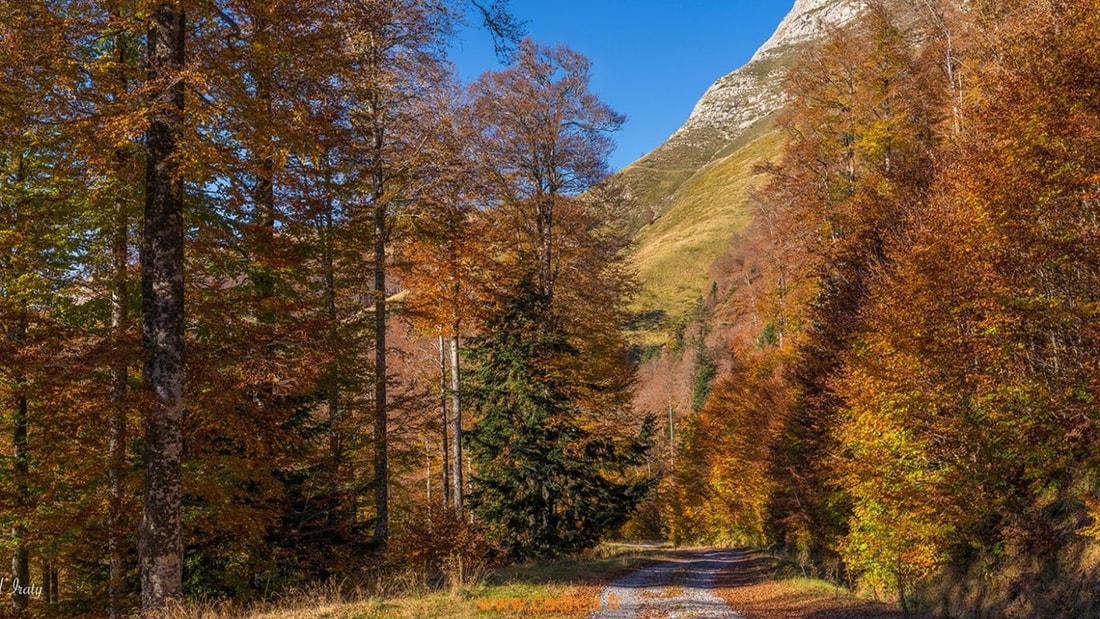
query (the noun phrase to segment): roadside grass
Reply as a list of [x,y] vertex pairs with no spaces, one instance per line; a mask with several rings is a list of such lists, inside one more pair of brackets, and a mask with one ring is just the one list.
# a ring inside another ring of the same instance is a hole
[[[280,599],[243,608],[232,604],[194,602],[158,613],[156,619],[359,619],[504,619],[517,616],[532,617],[553,617],[567,619],[586,617],[598,604],[598,595],[606,583],[625,573],[654,561],[659,548],[608,544],[577,557],[551,561],[534,561],[503,567],[468,585],[447,590],[427,590],[417,586],[407,587],[393,583],[378,583],[368,590],[334,586],[323,586],[286,595]],[[379,595],[379,590],[393,592]]]

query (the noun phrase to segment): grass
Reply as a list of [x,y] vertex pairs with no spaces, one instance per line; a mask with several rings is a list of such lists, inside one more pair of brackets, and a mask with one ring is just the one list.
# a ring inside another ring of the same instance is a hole
[[672,197],[672,205],[664,214],[642,230],[637,238],[633,259],[642,286],[635,311],[663,310],[672,322],[687,315],[694,306],[698,298],[706,293],[711,284],[709,267],[726,249],[732,237],[752,220],[752,214],[748,199],[750,190],[761,181],[753,172],[753,166],[776,156],[782,143],[782,136],[778,131],[766,129],[731,154],[705,167],[683,183]]
[[[585,556],[555,561],[539,561],[500,568],[482,581],[462,589],[439,591],[408,590],[388,595],[379,595],[361,591],[348,591],[332,586],[299,592],[272,602],[243,609],[232,605],[193,603],[161,613],[156,619],[226,619],[246,617],[253,619],[502,619],[515,616],[571,618],[587,617],[590,606],[597,603],[599,593],[607,582],[653,560],[654,551],[626,546],[606,545]],[[564,605],[574,605],[576,610],[558,610]]]

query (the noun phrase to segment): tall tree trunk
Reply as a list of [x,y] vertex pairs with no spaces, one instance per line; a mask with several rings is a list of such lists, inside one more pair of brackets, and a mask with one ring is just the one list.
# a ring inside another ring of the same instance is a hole
[[[376,519],[374,537],[377,545],[384,547],[388,536],[388,426],[386,348],[386,256],[387,210],[384,202],[384,172],[382,159],[383,131],[377,124],[374,130],[374,188],[372,199],[374,213],[374,305],[376,357],[375,362],[375,424],[374,433],[375,447],[374,470]],[[377,101],[373,107],[376,115],[382,115]]]
[[454,445],[452,451],[453,462],[452,466],[453,474],[453,505],[460,514],[464,507],[462,439],[463,433],[462,415],[460,401],[459,330],[459,326],[456,322],[450,342],[451,372],[451,393],[453,416],[453,427]]
[[[14,477],[16,488],[16,501],[19,519],[13,530],[12,593],[12,601],[14,612],[18,615],[26,609],[30,596],[15,587],[16,580],[19,587],[26,587],[30,585],[29,551],[24,541],[27,531],[25,521],[30,502],[28,483],[29,468],[28,439],[28,401],[26,393],[26,375],[22,367],[17,366],[13,374],[15,386],[14,406],[12,422],[12,434]],[[16,323],[12,339],[18,348],[25,340],[28,326],[26,305],[24,303]]]
[[[333,213],[334,205],[330,192],[332,176],[328,168],[326,154],[325,183],[326,200],[322,226],[321,247],[324,286],[325,314],[327,322],[329,345],[334,347],[339,339],[336,283],[335,228]],[[339,361],[333,360],[328,367],[326,379],[327,383],[328,433],[330,457],[328,482],[335,493],[340,486],[340,469],[343,461],[344,439],[341,424],[340,401],[340,370]]]
[[48,604],[52,603],[52,598],[51,575],[53,571],[51,558],[42,555],[40,564],[41,574],[41,590],[42,588],[41,598],[44,603]]
[[[109,483],[108,544],[109,575],[108,592],[110,619],[118,619],[121,615],[121,599],[124,593],[125,527],[123,509],[126,458],[127,428],[125,401],[128,378],[128,365],[124,342],[129,327],[127,274],[129,241],[128,205],[125,198],[121,196],[116,200],[111,243],[112,283],[110,324],[114,356],[111,364],[112,406],[109,435],[108,478]],[[126,35],[121,33],[115,37],[121,92],[126,93],[128,86],[123,67],[127,59]],[[128,159],[125,151],[120,149],[116,153],[117,173],[122,178]]]
[[[16,489],[15,502],[19,518],[12,530],[13,555],[12,560],[12,579],[18,579],[21,587],[29,585],[29,552],[25,545],[26,527],[24,521],[29,503],[28,490],[29,456],[27,452],[28,428],[28,401],[26,393],[26,373],[21,361],[11,364],[11,379],[14,387],[12,395],[12,445],[13,479]],[[15,322],[6,335],[16,350],[21,350],[26,340],[29,319],[27,303],[23,299],[19,304]],[[13,612],[18,615],[25,609],[29,600],[27,595],[18,593],[13,586],[12,593]],[[18,161],[15,177],[15,185],[22,185],[26,177],[24,156],[21,152],[17,157]],[[10,259],[5,255],[4,266],[10,268]]]
[[184,87],[179,74],[184,64],[184,12],[175,2],[162,2],[155,7],[147,43],[148,78],[155,87],[150,99],[155,109],[145,137],[147,153],[146,194],[141,251],[142,291],[142,337],[146,358],[144,372],[145,386],[153,394],[145,428],[146,484],[139,544],[143,609],[158,609],[182,593],[183,552],[180,515],[182,493],[181,466],[183,447],[184,321],[184,257],[182,180],[179,175],[178,138],[183,126]]
[[[272,95],[272,70],[267,62],[267,58],[253,58],[252,70],[256,85],[256,94],[260,123],[252,129],[259,134],[256,157],[258,170],[252,192],[255,241],[253,248],[254,273],[253,278],[260,304],[258,318],[263,322],[271,322],[274,317],[270,308],[264,307],[264,302],[274,295],[275,279],[271,271],[273,254],[275,249],[274,238],[276,217],[274,176],[275,164],[272,154],[274,150],[271,128],[273,120]],[[261,48],[266,53],[270,53],[270,42],[268,37],[269,21],[265,13],[267,9],[262,2],[254,18],[254,26]]]
[[57,604],[59,600],[58,598],[56,585],[57,581],[57,569],[53,557],[47,556],[41,556],[41,580],[37,587],[40,591],[39,595],[43,603],[48,604]]
[[538,236],[537,259],[539,264],[540,290],[548,298],[552,298],[554,285],[553,258],[553,213],[555,196],[553,192],[546,194],[541,194],[535,197],[536,215],[536,231]]
[[108,476],[109,480],[108,544],[109,566],[109,610],[111,619],[118,619],[121,615],[121,599],[124,593],[125,525],[123,507],[125,492],[127,429],[126,408],[125,402],[128,378],[128,364],[125,352],[125,339],[128,328],[128,289],[127,285],[128,229],[127,206],[121,198],[116,204],[112,249],[113,288],[111,298],[111,326],[114,354],[111,366],[112,400],[112,414],[110,419]]
[[450,468],[450,455],[448,413],[448,386],[446,360],[445,338],[441,333],[438,338],[439,350],[441,410],[442,446],[442,475],[444,499],[444,505],[448,506],[452,504],[451,500],[452,494],[450,486],[451,481]]
[[424,435],[425,472],[426,495],[426,502],[429,524],[431,520],[432,510],[431,506],[432,496],[431,490],[432,486],[431,457],[432,453],[430,441],[427,435]]
[[50,601],[53,605],[59,603],[59,570],[51,561],[51,569],[49,574],[50,596]]

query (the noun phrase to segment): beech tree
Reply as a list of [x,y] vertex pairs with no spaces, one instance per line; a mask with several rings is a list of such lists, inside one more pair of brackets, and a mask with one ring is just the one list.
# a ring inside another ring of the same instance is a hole
[[370,223],[367,234],[371,249],[373,277],[372,306],[374,325],[374,439],[375,542],[384,547],[388,533],[390,484],[388,434],[389,424],[387,354],[387,279],[390,245],[398,210],[417,199],[415,169],[418,146],[433,130],[419,123],[418,103],[425,90],[440,82],[441,68],[439,56],[431,52],[454,22],[447,8],[414,1],[394,0],[364,6],[346,13],[342,22],[347,68],[358,77],[346,80],[355,104],[350,113],[348,138],[355,143],[355,151],[365,163],[354,182],[359,204],[353,217]]
[[890,269],[890,251],[905,234],[909,209],[920,203],[928,186],[936,97],[926,91],[906,36],[882,4],[872,4],[858,23],[814,49],[791,74],[789,85],[794,98],[785,118],[791,135],[780,170],[766,191],[785,206],[782,225],[789,230],[804,229],[808,263],[801,267],[813,290],[813,299],[804,311],[803,328],[797,346],[797,361],[789,371],[796,390],[776,452],[773,473],[779,482],[771,504],[778,534],[806,552],[833,551],[847,520],[847,499],[823,467],[805,467],[799,463],[834,449],[841,403],[832,385],[844,368],[844,356],[862,327],[864,302],[877,277]]
[[555,215],[561,203],[591,187],[607,175],[607,157],[612,145],[610,134],[626,120],[588,91],[590,62],[579,54],[562,46],[546,47],[526,39],[521,44],[513,66],[503,71],[485,74],[474,85],[476,117],[482,124],[484,158],[492,163],[489,172],[503,209],[501,215],[515,232],[513,250],[526,254],[539,265],[539,285],[544,294],[553,298],[556,280],[561,270],[557,236],[562,225]]
[[[625,415],[631,372],[619,330],[631,285],[620,257],[627,237],[612,222],[617,206],[594,194],[578,198],[606,169],[607,133],[622,121],[592,98],[571,99],[573,90],[585,90],[587,63],[568,54],[543,53],[563,84],[540,94],[540,106],[574,105],[547,117],[545,137],[572,153],[528,177],[485,175],[495,168],[480,139],[521,128],[496,110],[474,124],[475,107],[452,109],[453,87],[442,49],[464,10],[481,15],[502,44],[519,31],[499,2],[261,3],[231,0],[193,5],[120,2],[41,2],[0,7],[0,171],[0,293],[0,395],[4,402],[2,448],[11,455],[0,519],[19,582],[43,579],[43,604],[73,604],[122,617],[136,603],[151,613],[187,594],[247,598],[313,577],[342,576],[379,559],[366,551],[370,524],[379,544],[388,537],[389,486],[410,471],[400,440],[390,443],[389,424],[420,402],[397,388],[407,367],[387,360],[388,297],[398,289],[389,269],[410,259],[399,283],[414,284],[417,271],[438,285],[421,288],[440,303],[432,320],[449,339],[447,394],[454,412],[451,488],[459,511],[465,501],[459,342],[490,318],[477,301],[496,296],[498,308],[515,295],[517,257],[543,265],[539,284],[551,292],[550,313],[534,312],[572,352],[552,356],[562,395],[547,412],[588,438],[563,448],[556,484],[574,469],[598,490],[602,514],[592,522],[563,519],[554,528],[580,526],[567,545],[588,545],[619,518],[646,486],[634,471],[645,442],[632,427],[620,443],[600,432]],[[489,232],[503,217],[527,215],[535,235],[507,239]],[[37,603],[21,595],[14,600],[19,611]],[[523,165],[523,154],[515,149],[507,166]]]
[[405,314],[419,330],[439,338],[440,353],[444,497],[458,512],[463,510],[465,492],[460,357],[461,339],[475,322],[486,284],[483,280],[487,245],[487,220],[479,215],[476,207],[485,201],[488,192],[482,170],[477,164],[476,136],[470,117],[472,111],[460,88],[439,91],[436,105],[440,111],[439,133],[433,141],[431,161],[423,170],[431,180],[423,197],[410,213],[411,239],[403,248],[401,283],[410,292],[405,305]]
[[[1062,517],[1042,511],[1044,488],[1071,484],[1077,467],[1090,467],[1077,439],[1093,421],[1079,398],[1090,389],[1082,345],[1096,335],[1085,316],[1094,270],[1087,239],[1094,234],[1087,195],[1093,182],[1081,157],[1096,150],[1096,140],[1075,123],[1090,121],[1066,111],[1097,86],[1047,62],[1053,48],[1066,68],[1095,61],[1095,46],[1079,42],[1061,19],[1086,27],[1081,5],[1043,8],[1012,4],[969,44],[968,57],[985,59],[971,65],[970,87],[981,93],[961,109],[965,130],[942,149],[945,165],[911,244],[898,253],[896,276],[884,282],[867,313],[873,324],[841,385],[852,413],[844,434],[854,495],[886,512],[857,513],[848,553],[869,575],[898,587],[903,598],[938,565],[961,561],[951,551],[960,539],[981,550],[1003,543],[1030,545],[1031,552],[1050,557],[1059,552],[1045,540]],[[1050,587],[1031,578],[1020,583],[1039,609]],[[1006,51],[1030,68],[1002,62],[1000,54]],[[983,550],[981,560],[1012,560]]]
[[675,528],[702,537],[763,539],[790,547],[806,569],[823,566],[834,579],[847,574],[893,594],[907,609],[927,584],[969,582],[980,564],[981,602],[952,591],[941,604],[944,613],[1088,614],[1095,603],[1059,585],[1095,540],[1095,528],[1069,524],[1094,517],[1096,500],[1079,480],[1092,475],[1094,358],[1092,310],[1095,171],[1095,72],[1097,45],[1083,33],[1095,24],[1095,2],[1046,3],[1006,2],[956,12],[953,2],[925,2],[901,18],[873,2],[860,19],[808,53],[790,73],[791,103],[781,124],[791,133],[780,160],[764,168],[770,179],[758,195],[762,214],[747,233],[747,247],[765,249],[777,259],[766,262],[743,257],[732,312],[782,311],[782,340],[764,320],[758,337],[732,339],[735,362],[692,423],[683,482],[705,487],[702,503],[673,514]]
[[167,1],[154,7],[147,43],[148,80],[150,84],[151,121],[146,133],[146,195],[141,257],[142,275],[142,318],[143,342],[147,357],[144,372],[146,387],[153,395],[153,404],[146,421],[146,488],[141,533],[142,607],[155,610],[182,594],[183,553],[180,505],[182,500],[181,467],[183,454],[184,308],[183,181],[179,174],[179,138],[184,126],[184,84],[182,73],[185,57],[186,30],[183,8]]
[[87,260],[93,267],[94,288],[109,300],[105,321],[110,382],[109,433],[107,449],[108,503],[107,544],[109,614],[114,618],[121,616],[124,601],[130,527],[133,501],[127,496],[131,469],[129,447],[135,401],[129,385],[131,368],[138,364],[138,343],[133,336],[133,273],[131,256],[134,252],[134,227],[140,211],[142,170],[134,111],[140,107],[134,90],[140,83],[138,19],[126,11],[125,3],[109,6],[101,27],[110,34],[111,45],[91,63],[98,79],[87,95],[100,111],[89,122],[82,122],[75,156],[86,162],[88,174],[98,180],[89,197],[89,204],[99,232],[99,239]]
[[574,397],[595,401],[607,396],[616,408],[623,403],[632,371],[621,354],[624,344],[620,327],[625,320],[624,302],[633,292],[633,281],[624,265],[621,251],[630,240],[622,224],[622,210],[612,189],[587,192],[607,175],[607,160],[612,146],[611,135],[625,120],[589,91],[590,63],[582,55],[563,47],[546,47],[529,40],[522,42],[512,67],[484,75],[472,86],[475,125],[481,134],[477,142],[493,208],[490,215],[499,232],[493,241],[500,262],[511,265],[500,271],[505,282],[528,276],[525,265],[539,264],[536,274],[539,289],[550,299],[555,311],[545,316],[560,322],[546,328],[562,328],[584,354],[560,369],[573,373]]

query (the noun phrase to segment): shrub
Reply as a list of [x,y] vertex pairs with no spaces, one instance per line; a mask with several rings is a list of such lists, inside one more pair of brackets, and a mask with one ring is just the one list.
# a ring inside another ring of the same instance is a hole
[[467,587],[481,579],[501,554],[487,539],[481,526],[452,508],[419,503],[412,506],[395,520],[387,551],[388,562],[426,588],[443,585],[456,589]]

